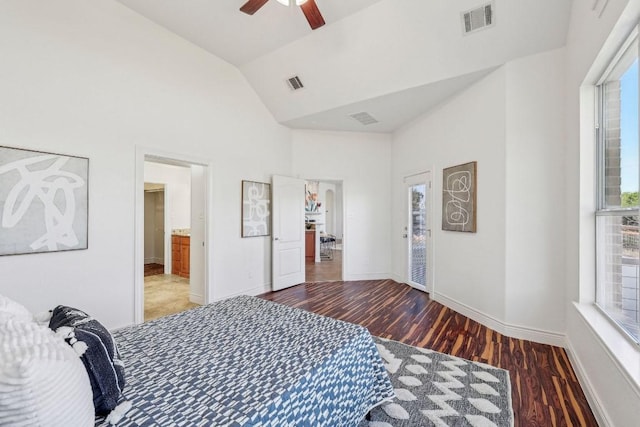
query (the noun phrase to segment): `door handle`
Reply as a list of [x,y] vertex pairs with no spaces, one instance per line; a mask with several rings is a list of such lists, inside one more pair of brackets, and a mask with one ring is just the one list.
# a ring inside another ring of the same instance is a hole
[[276,237],[275,236],[274,241],[278,241],[279,239],[280,238]]
[[402,238],[407,238],[408,237],[408,233],[407,235],[406,233],[402,235]]

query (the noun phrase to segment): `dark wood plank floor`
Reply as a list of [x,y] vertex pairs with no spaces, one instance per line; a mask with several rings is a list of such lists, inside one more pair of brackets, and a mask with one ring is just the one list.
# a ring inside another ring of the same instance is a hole
[[515,426],[598,426],[565,352],[562,348],[506,337],[433,301],[424,293],[390,280],[382,281],[331,282],[309,283],[280,291],[263,294],[262,298],[364,326],[374,335],[403,342],[410,345],[425,347],[467,359],[487,363],[510,371]]
[[164,265],[155,263],[151,263],[149,264],[145,264],[144,267],[144,275],[145,277],[155,275],[164,274]]
[[313,260],[305,260],[305,267],[306,281],[309,282],[332,281],[342,279],[342,250],[337,250],[333,252],[331,259],[323,258],[321,262],[316,262]]

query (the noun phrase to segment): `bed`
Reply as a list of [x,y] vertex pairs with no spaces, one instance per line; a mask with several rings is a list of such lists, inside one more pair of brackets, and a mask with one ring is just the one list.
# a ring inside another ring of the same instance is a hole
[[[240,296],[146,323],[117,330],[113,334],[126,367],[127,385],[123,393],[133,406],[117,425],[122,427],[159,425],[184,426],[210,425],[233,426],[357,426],[370,409],[394,396],[393,389],[373,340],[366,328],[252,297]],[[106,426],[105,418],[96,418],[96,426]]]

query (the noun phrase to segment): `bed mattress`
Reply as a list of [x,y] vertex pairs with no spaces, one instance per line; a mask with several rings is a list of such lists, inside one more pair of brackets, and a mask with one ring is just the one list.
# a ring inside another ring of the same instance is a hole
[[[369,332],[363,327],[252,297],[240,296],[146,323],[117,330],[113,334],[125,363],[127,384],[123,393],[133,406],[117,426],[332,426],[356,426],[370,409],[393,396],[393,390],[382,361]],[[104,418],[96,418],[96,426],[106,426]]]

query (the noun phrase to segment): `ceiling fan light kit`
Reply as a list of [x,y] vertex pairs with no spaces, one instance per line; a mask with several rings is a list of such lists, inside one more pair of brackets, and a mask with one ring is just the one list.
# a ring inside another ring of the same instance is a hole
[[286,6],[293,6],[295,3],[295,5],[299,6],[306,2],[308,0],[276,0],[280,3]]
[[[295,5],[300,7],[313,31],[314,30],[326,24],[314,0],[276,0],[280,3],[286,6],[291,6]],[[248,0],[239,10],[247,14],[252,15],[260,9],[269,0]]]

